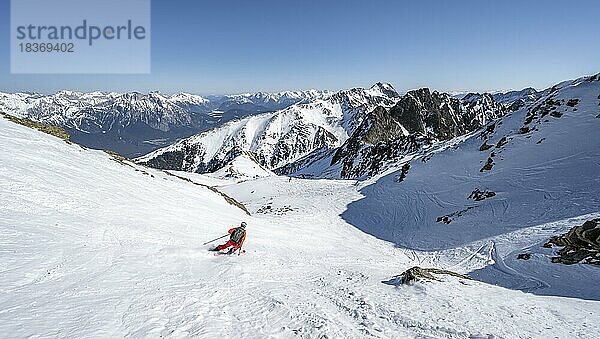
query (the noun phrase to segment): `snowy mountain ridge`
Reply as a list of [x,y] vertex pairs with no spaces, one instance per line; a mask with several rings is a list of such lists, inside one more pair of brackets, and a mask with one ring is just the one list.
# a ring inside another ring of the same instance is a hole
[[286,91],[271,93],[267,92],[245,93],[224,96],[225,101],[230,100],[238,104],[249,103],[263,106],[273,110],[281,109],[300,102],[324,98],[333,93],[329,91],[307,90],[305,91]]
[[496,102],[490,94],[483,94],[476,99],[468,100],[459,100],[446,93],[441,93],[424,88],[419,90],[409,91],[392,107],[388,109],[380,108],[370,113],[364,122],[343,146],[337,149],[331,160],[331,165],[341,164],[338,176],[342,178],[358,178],[374,175],[381,171],[384,163],[392,160],[427,148],[437,142],[448,140],[468,133],[480,128],[490,121],[500,118],[507,113],[507,108],[503,105]]
[[[110,149],[126,156],[133,157],[148,153],[158,148],[171,144],[175,141],[215,127],[225,122],[239,119],[257,114],[282,110],[292,105],[328,99],[337,92],[315,90],[249,93],[204,97],[188,93],[180,93],[168,95],[157,92],[144,93],[134,92],[128,93],[106,92],[83,92],[65,90],[49,95],[31,93],[0,93],[0,110],[12,115],[29,118],[44,123],[57,125],[68,130],[73,140],[91,148]],[[379,82],[371,88],[372,94],[396,96],[395,91],[391,85]],[[519,101],[514,95],[502,102]]]
[[[530,105],[545,94],[547,90],[545,91],[538,91],[533,88],[529,87],[519,91],[514,91],[491,93],[491,95],[495,101],[504,105],[507,106],[510,111],[515,111],[527,105]],[[464,101],[471,101],[480,99],[483,95],[479,93],[468,93],[461,99]]]
[[[390,84],[378,83],[368,89],[356,88],[332,94],[326,98],[307,103],[300,103],[277,112],[236,121],[187,139],[139,158],[137,160],[153,167],[203,173],[216,171],[244,151],[254,153],[259,164],[280,174],[291,174],[302,170],[316,162],[322,167],[324,162],[333,167],[343,161],[343,168],[334,177],[348,178],[374,174],[378,169],[374,161],[380,162],[382,153],[388,158],[395,154],[400,155],[437,140],[446,140],[481,127],[488,121],[500,117],[508,111],[504,105],[496,103],[491,95],[485,94],[468,101],[460,101],[445,93],[431,92],[427,89],[410,91],[403,96],[399,95]],[[383,151],[379,144],[375,152],[373,147],[380,143],[395,141],[396,145]]]
[[320,148],[333,148],[341,145],[362,121],[364,113],[378,106],[390,107],[398,100],[399,96],[390,85],[379,83],[368,89],[358,88],[337,92],[326,97],[305,103],[298,103],[280,111],[258,115],[230,122],[214,129],[180,141],[173,145],[163,148],[137,159],[137,161],[159,168],[195,172],[210,172],[218,170],[243,152],[252,152],[259,163],[269,169],[274,169],[290,163]]
[[245,94],[230,96],[213,96],[209,98],[187,93],[165,95],[158,92],[140,93],[92,92],[88,93],[64,90],[51,95],[45,95],[29,93],[0,93],[0,110],[9,114],[63,127],[69,131],[74,141],[93,148],[110,149],[127,156],[141,155],[179,139],[213,127],[226,121],[259,113],[278,110],[293,104],[326,96],[328,92],[314,90],[290,92]]

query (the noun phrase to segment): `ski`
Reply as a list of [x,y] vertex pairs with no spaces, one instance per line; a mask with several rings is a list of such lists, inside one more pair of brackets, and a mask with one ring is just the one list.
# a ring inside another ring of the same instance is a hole
[[[236,251],[229,251],[221,252],[223,251],[218,251],[214,253],[214,256],[229,255],[235,254]],[[238,255],[247,252],[244,250],[242,250]]]

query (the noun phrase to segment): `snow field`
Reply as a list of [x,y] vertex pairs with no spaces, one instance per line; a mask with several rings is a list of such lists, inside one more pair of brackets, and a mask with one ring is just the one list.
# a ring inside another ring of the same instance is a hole
[[[479,273],[490,282],[535,290],[536,276],[558,268],[563,276],[570,271],[561,266],[547,266],[542,251],[534,258],[545,270],[535,273],[508,260],[516,251],[534,246],[548,235],[578,224],[586,210],[566,209],[573,215],[550,224],[529,222],[528,226],[497,233],[484,230],[486,235],[469,242],[435,233],[441,249],[402,248],[357,229],[344,213],[361,201],[370,203],[356,215],[361,224],[387,226],[392,219],[397,226],[408,219],[403,209],[425,218],[417,206],[410,210],[412,196],[406,195],[407,206],[399,204],[394,184],[381,178],[357,186],[351,181],[289,179],[285,177],[269,176],[240,182],[219,177],[185,174],[190,180],[219,186],[220,190],[244,203],[253,214],[250,218],[210,190],[158,171],[127,163],[119,163],[103,152],[89,151],[0,118],[0,333],[7,337],[188,337],[294,337],[461,338],[520,337],[599,338],[600,301],[525,293],[481,282],[445,277],[443,282],[428,282],[407,286],[394,286],[393,278],[408,268],[420,264],[454,269],[466,273],[489,269]],[[215,256],[200,244],[224,233],[244,219],[249,224],[245,255]],[[419,228],[411,233],[394,233],[398,240],[416,234],[421,241],[430,234]],[[382,201],[399,208],[380,214]],[[418,192],[424,205],[429,202],[427,192]],[[368,199],[373,190],[380,198],[379,202]],[[252,171],[257,169],[243,162],[239,167]]]

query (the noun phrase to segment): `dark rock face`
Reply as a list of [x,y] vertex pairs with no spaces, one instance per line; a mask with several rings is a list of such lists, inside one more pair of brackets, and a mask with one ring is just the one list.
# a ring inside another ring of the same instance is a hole
[[519,128],[519,134],[526,134],[530,132],[530,128],[526,126]]
[[552,262],[565,264],[569,265],[579,263],[596,265],[600,266],[600,218],[587,221],[582,225],[574,227],[567,233],[563,235],[552,237],[543,247],[551,247],[553,246],[564,247],[557,252],[558,256],[552,258]]
[[509,111],[513,112],[518,110],[525,106],[527,103],[527,102],[521,99],[515,101],[508,107]]
[[[372,159],[393,159],[394,152],[402,150],[407,151],[418,149],[418,141],[413,138],[405,137],[401,126],[384,107],[379,107],[368,114],[356,131],[346,142],[343,146],[338,149],[334,155],[332,161],[332,165],[341,161],[343,165],[342,173],[344,177],[358,176],[366,171],[372,172],[377,170],[378,166]],[[360,163],[355,165],[355,159]],[[357,159],[360,155],[362,159]]]
[[395,106],[387,110],[381,107],[368,114],[364,121],[342,147],[338,149],[332,160],[332,164],[342,163],[343,167],[340,175],[344,178],[350,178],[373,174],[383,167],[383,162],[396,159],[401,156],[416,152],[424,146],[437,141],[442,141],[451,139],[482,127],[489,121],[502,116],[507,112],[506,107],[494,101],[493,97],[488,94],[467,95],[462,101],[454,98],[445,93],[433,92],[426,88],[409,92],[398,101]]
[[371,145],[362,148],[356,153],[356,157],[348,157],[343,160],[343,166],[341,174],[342,178],[356,178],[364,176],[371,176],[380,172],[383,168],[386,162],[396,160],[407,154],[415,153],[425,145],[429,145],[430,141],[424,138],[413,135],[405,136],[401,137],[391,142],[381,142],[375,145]]
[[597,74],[592,76],[587,79],[588,82],[600,81],[600,73]]
[[[536,105],[529,108],[524,123],[522,130],[531,130],[530,125],[540,124],[541,120],[548,115],[550,115],[556,118],[560,118],[564,114],[560,112],[561,107],[564,103],[564,100],[560,99],[555,99],[552,94],[550,97],[546,99],[542,102]],[[575,107],[579,101],[578,99],[574,99],[578,101],[568,101]],[[556,93],[557,89],[553,87],[550,91],[550,93]]]
[[405,135],[401,125],[393,118],[389,111],[381,107],[379,107],[368,114],[366,118],[351,137],[337,150],[332,159],[332,165],[338,163],[342,162],[342,169],[341,176],[344,178],[353,178],[365,175],[372,175],[378,172],[386,161],[392,161],[403,155],[412,153],[418,150],[424,145],[430,142],[418,134]]
[[439,94],[437,91],[432,93],[426,88],[408,92],[390,111],[391,115],[411,133],[429,134],[431,130],[440,140],[445,140],[465,133],[467,128],[463,118],[458,116],[461,112],[461,105],[459,100],[451,98],[446,94]]
[[390,115],[411,133],[419,133],[431,136],[439,140],[447,140],[452,138],[480,128],[488,121],[498,118],[506,113],[505,107],[495,102],[490,94],[478,95],[477,100],[470,95],[461,101],[451,97],[447,93],[431,92],[425,88],[408,92],[395,106],[390,109]]
[[493,134],[496,128],[496,123],[492,123],[488,125],[487,125],[485,129],[485,130],[480,133],[480,138],[487,141],[490,135]]
[[185,164],[189,164],[193,161],[193,157],[198,151],[197,146],[186,144],[188,143],[183,143],[181,148],[177,150],[165,152],[161,157],[153,158],[143,164],[150,167],[167,170],[182,170],[191,169]]

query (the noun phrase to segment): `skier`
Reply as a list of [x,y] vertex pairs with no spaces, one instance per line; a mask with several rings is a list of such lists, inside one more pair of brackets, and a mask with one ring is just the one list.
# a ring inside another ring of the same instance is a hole
[[233,253],[236,250],[241,248],[246,237],[246,229],[247,223],[242,221],[240,227],[228,229],[228,233],[230,234],[230,238],[225,244],[217,246],[213,251],[220,251],[232,247],[229,252]]

